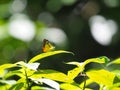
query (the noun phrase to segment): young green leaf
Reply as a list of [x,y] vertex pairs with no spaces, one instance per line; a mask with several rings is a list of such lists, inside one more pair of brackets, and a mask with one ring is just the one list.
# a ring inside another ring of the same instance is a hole
[[107,66],[111,65],[112,64],[120,64],[120,58],[116,59],[107,64]]
[[92,62],[97,63],[108,63],[109,61],[109,59],[107,57],[103,56],[98,58],[87,59],[84,63],[84,65],[85,65]]
[[0,83],[4,84],[8,84],[11,85],[16,83],[16,81],[14,80],[0,80]]
[[75,68],[71,70],[67,72],[69,73],[67,74],[68,78],[72,80],[76,77],[77,77],[80,72],[80,68],[78,67]]
[[40,63],[35,62],[37,63],[26,63],[22,61],[15,63],[17,65],[20,67],[27,67],[29,69],[33,70],[37,70],[38,66],[39,68]]
[[71,84],[69,83],[62,83],[64,84],[60,84],[60,88],[63,90],[81,90],[83,89],[79,87]]
[[115,73],[116,76],[120,77],[120,70],[116,69],[111,71],[111,72]]
[[97,83],[100,84],[104,85],[109,86],[113,85],[114,77],[115,79],[115,74],[106,70],[102,69],[100,70],[93,70],[86,72],[87,76],[92,80]]
[[0,84],[0,90],[10,90],[8,89],[12,86],[8,84],[2,85],[4,84]]
[[[23,87],[24,86],[24,83],[18,83],[9,88],[9,90],[25,90],[25,88]],[[24,88],[24,89],[23,89]]]
[[85,82],[86,83],[85,87],[86,85],[86,87],[91,84],[95,82],[92,81],[94,80],[88,79],[85,81],[85,80],[81,83],[79,85],[80,87],[84,87]]
[[44,83],[48,85],[56,90],[60,90],[60,87],[58,83],[52,80],[44,78],[37,79],[31,78],[31,80],[38,84],[40,83]]
[[83,62],[79,63],[80,62],[69,62],[65,64],[77,65],[76,66],[78,67],[74,69],[69,71],[68,74],[68,76],[74,78],[80,73],[84,71],[86,65],[92,62],[99,63],[106,63],[108,59],[105,57],[99,57],[101,58],[96,58],[88,59]]
[[30,63],[23,65],[25,66],[29,69],[34,70],[36,71],[40,64],[41,63]]
[[54,90],[56,89],[46,87],[40,86],[34,86],[30,89],[33,90]]
[[69,53],[74,54],[71,52],[66,51],[62,50],[57,50],[59,51],[52,51],[44,53],[42,53],[32,58],[29,62],[30,63],[32,63],[42,59],[46,57],[51,56],[56,54],[65,53]]
[[119,58],[117,59],[116,59],[113,61],[111,62],[114,64],[120,64],[120,58]]
[[13,70],[15,71],[10,71],[4,75],[4,79],[6,79],[16,75],[16,76],[20,77],[24,77],[24,75],[21,71],[17,70]]
[[65,74],[64,73],[53,70],[40,70],[42,71],[38,71],[28,78],[34,78],[35,79],[42,78],[46,78],[58,81],[62,82],[66,82],[70,83],[74,82],[72,79],[68,78],[69,77]]
[[[73,72],[73,74],[76,72],[76,74],[82,72],[84,69],[85,64],[84,66],[85,63],[84,62],[78,63],[80,62],[69,62],[65,64],[76,65],[77,67],[77,68],[69,71],[68,74],[72,74],[71,72]],[[70,75],[70,76],[71,76],[72,75]]]
[[16,67],[16,65],[14,64],[4,64],[0,66],[0,77],[1,77],[5,74],[4,70],[9,68]]

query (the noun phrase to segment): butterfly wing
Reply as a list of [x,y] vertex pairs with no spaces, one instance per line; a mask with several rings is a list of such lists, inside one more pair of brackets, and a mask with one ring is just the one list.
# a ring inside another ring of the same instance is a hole
[[55,48],[53,44],[51,43],[46,39],[44,39],[43,42],[42,51],[44,52],[48,52],[54,50],[54,48]]

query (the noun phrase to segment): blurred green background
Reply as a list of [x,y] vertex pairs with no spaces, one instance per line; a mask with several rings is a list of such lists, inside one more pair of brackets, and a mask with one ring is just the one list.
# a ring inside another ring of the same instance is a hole
[[40,53],[41,53],[42,43],[43,39],[45,38],[49,40],[55,44],[57,50],[61,49],[63,50],[67,50],[72,52],[76,54],[74,56],[68,55],[58,55],[55,57],[50,57],[50,59],[56,59],[48,62],[53,66],[57,66],[55,67],[60,68],[54,63],[69,61],[78,61],[80,62],[93,57],[106,56],[113,59],[120,57],[120,4],[120,0],[0,0],[0,64],[2,64],[10,62],[16,62],[22,60],[28,60],[34,56]]

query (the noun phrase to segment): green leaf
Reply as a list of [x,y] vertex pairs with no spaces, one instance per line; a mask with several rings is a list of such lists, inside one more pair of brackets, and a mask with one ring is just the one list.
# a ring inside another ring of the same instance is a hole
[[9,72],[5,74],[4,79],[6,79],[15,75],[20,77],[24,77],[24,75],[21,71],[17,70],[13,70],[15,71],[9,71]]
[[24,78],[20,78],[17,82],[18,83],[22,83],[26,84],[26,78],[22,77]]
[[8,84],[2,85],[4,84],[0,85],[0,90],[10,90],[8,89],[12,86]]
[[[84,90],[82,88],[77,86],[77,85],[66,83],[62,83],[64,84],[60,84],[61,89],[64,90]],[[86,88],[84,89],[87,90],[92,90],[94,89]]]
[[29,69],[33,70],[37,70],[38,66],[39,68],[40,63],[35,62],[37,63],[26,63],[22,61],[15,63],[17,65],[20,67],[23,67],[21,68],[27,67]]
[[[23,77],[24,77],[27,72],[27,76],[31,76],[35,71],[37,71],[38,66],[39,68],[40,63],[35,62],[37,63],[26,63],[22,61],[15,63],[17,65],[22,68],[20,69],[19,70],[15,72],[15,74],[21,77],[22,76]],[[16,72],[20,71],[19,72],[19,73]],[[21,75],[20,73],[21,71]],[[14,75],[14,72],[13,73]],[[12,76],[12,73],[11,74]],[[23,76],[23,75],[24,75],[24,76]]]
[[112,61],[109,63],[108,62],[108,66],[112,64],[120,64],[120,58],[119,58],[117,59],[116,59]]
[[[119,83],[120,80],[120,70],[114,69],[116,70],[110,71],[112,72],[117,76],[115,77],[118,78],[113,81],[115,82],[118,81]],[[119,82],[118,80],[117,79],[119,79]],[[116,81],[115,81],[115,80],[116,80]]]
[[24,83],[18,83],[9,88],[9,90],[23,90],[22,87],[23,89]]
[[35,62],[44,58],[50,56],[57,54],[64,53],[69,53],[73,54],[74,53],[62,50],[57,50],[59,51],[52,51],[44,53],[42,53],[32,58],[29,62],[30,63]]
[[115,83],[111,88],[110,86],[110,90],[120,90],[120,81],[117,83]]
[[77,67],[81,67],[84,62],[83,63],[75,62],[69,62],[65,64],[76,65]]
[[108,63],[110,61],[107,57],[103,56],[98,58],[87,59],[84,63],[84,65],[85,65],[92,62],[99,63]]
[[0,80],[0,83],[7,84],[11,85],[16,83],[16,81],[14,80]]
[[60,84],[61,89],[64,90],[81,90],[83,89],[79,87],[68,83],[62,83],[64,84]]
[[29,64],[25,63],[27,64],[23,65],[29,69],[34,70],[36,71],[40,64],[41,63],[27,63]]
[[38,86],[33,86],[31,90],[56,90],[54,89],[45,87],[41,86],[42,87]]
[[70,77],[71,76],[73,75],[71,74],[77,73],[73,76],[76,76],[76,74],[84,71],[85,62],[80,62],[82,63],[76,62],[69,62],[65,64],[76,65],[77,67],[77,68],[69,71],[68,73]]
[[31,78],[31,80],[38,84],[40,83],[44,83],[53,88],[56,90],[60,90],[60,88],[59,83],[56,82],[52,80],[44,78],[37,79]]
[[95,82],[99,84],[100,84],[104,85],[109,86],[113,85],[114,77],[115,79],[115,74],[106,70],[102,69],[100,70],[93,70],[89,71],[86,73],[88,77],[94,81]]
[[69,73],[67,74],[68,78],[72,80],[76,77],[77,77],[80,72],[80,68],[78,67],[75,68],[71,70],[67,72]]
[[120,87],[115,87],[110,90],[120,90]]
[[21,67],[22,66],[24,66],[25,62],[23,61],[18,61],[20,62],[16,62],[15,64]]
[[101,58],[96,58],[88,59],[83,62],[79,63],[80,62],[69,62],[65,64],[68,64],[75,65],[79,68],[73,69],[73,70],[68,72],[69,76],[72,76],[72,74],[74,78],[77,74],[78,76],[78,73],[83,72],[85,68],[86,65],[92,62],[97,63],[105,63],[109,61],[110,60],[106,58],[108,57],[99,57]]
[[[94,82],[92,81],[94,80],[88,79],[85,81],[84,79],[83,82],[79,84],[80,87],[84,87],[84,83],[85,85],[86,87]],[[86,83],[87,84],[85,84],[85,83]]]
[[114,64],[120,64],[120,58],[119,58],[117,59],[116,59],[113,61],[111,62]]
[[35,73],[31,76],[29,78],[39,79],[42,78],[46,78],[58,81],[62,82],[66,82],[70,83],[74,82],[72,79],[68,78],[69,77],[65,74],[64,73],[53,70],[42,70],[40,71],[39,71]]
[[0,66],[0,77],[1,77],[5,74],[4,70],[9,68],[16,67],[16,65],[14,64],[4,64]]

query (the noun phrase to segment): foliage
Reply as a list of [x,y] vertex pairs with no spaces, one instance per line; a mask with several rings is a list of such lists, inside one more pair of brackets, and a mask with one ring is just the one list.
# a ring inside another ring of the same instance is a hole
[[[112,65],[120,64],[120,60],[119,58],[115,60],[111,61],[106,57],[105,56],[94,58],[88,59],[83,62],[68,62],[65,64],[71,65],[75,65],[75,66],[72,70],[68,70],[67,74],[66,74],[62,72],[50,69],[43,69],[43,70],[39,68],[40,63],[38,61],[49,56],[65,53],[73,54],[74,55],[72,52],[70,52],[62,50],[58,50],[56,51],[52,51],[44,53],[37,55],[28,61],[27,63],[22,61],[17,62],[13,64],[10,63],[1,65],[0,68],[0,88],[3,90],[61,90],[59,89],[66,90],[91,90],[95,88],[90,85],[95,84],[97,84],[99,88],[99,90],[104,90],[102,89],[109,90],[119,90],[120,82],[119,84],[120,78],[120,70],[118,69],[109,69],[112,68]],[[97,63],[101,65],[102,66],[97,69],[95,68],[91,68],[88,70],[86,70],[86,66],[91,63]],[[81,82],[77,82],[75,78],[80,78],[81,80]],[[17,78],[12,78],[15,76]]]

